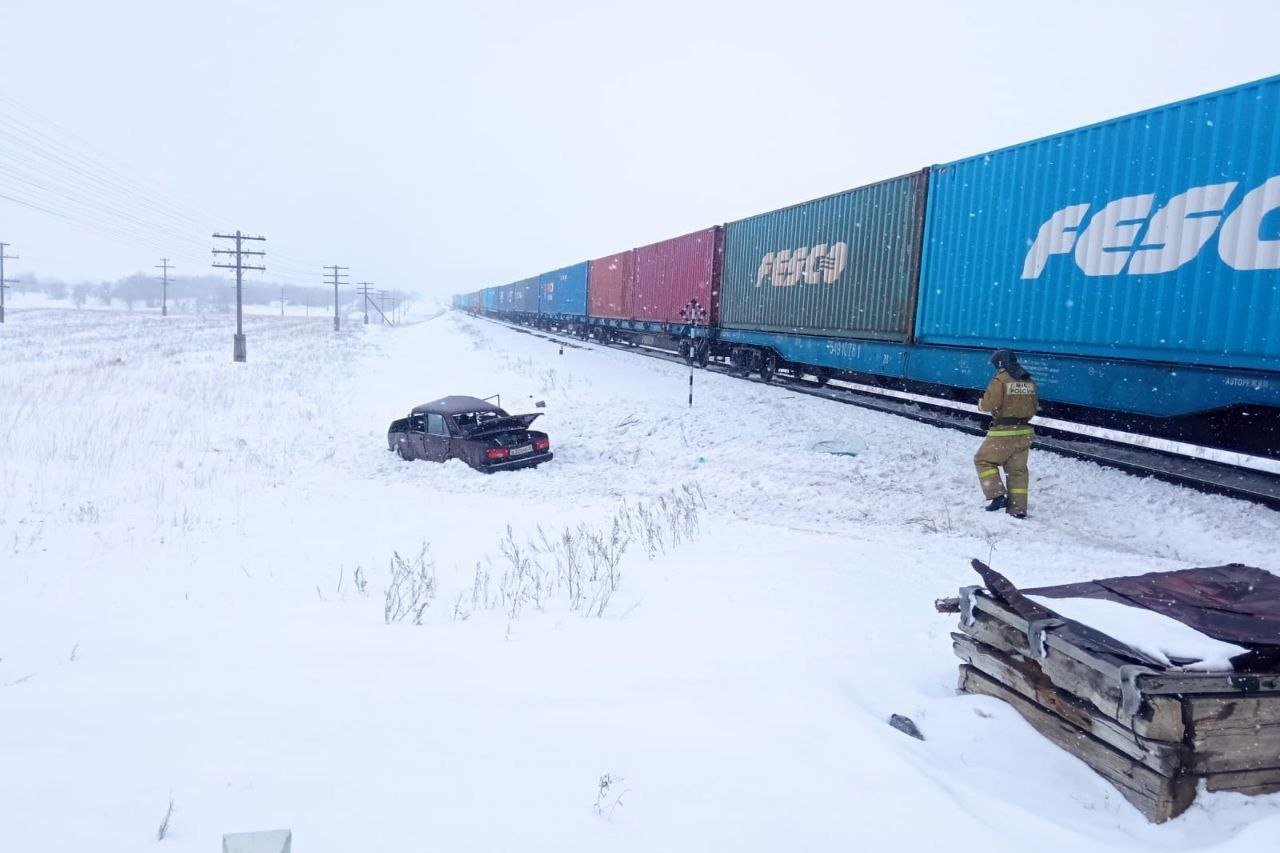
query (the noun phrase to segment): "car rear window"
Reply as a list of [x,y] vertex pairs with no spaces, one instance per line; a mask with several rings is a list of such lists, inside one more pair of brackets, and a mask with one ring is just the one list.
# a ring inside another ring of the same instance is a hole
[[457,425],[462,431],[467,432],[486,425],[495,421],[502,417],[501,413],[490,411],[463,413],[454,415],[454,420]]

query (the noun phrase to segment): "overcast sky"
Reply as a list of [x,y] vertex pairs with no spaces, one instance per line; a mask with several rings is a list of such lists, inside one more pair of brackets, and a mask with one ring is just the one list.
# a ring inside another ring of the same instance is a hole
[[[354,280],[445,294],[506,281],[1041,135],[1280,73],[1280,2],[817,2],[473,3],[288,0],[218,2],[7,0],[0,7],[0,192],[29,206],[0,198],[0,237],[22,256],[6,272],[100,281],[146,269],[168,254],[184,273],[206,272],[213,228],[266,234],[269,274],[318,283],[321,264],[349,264]],[[32,204],[81,219],[94,231],[31,208]]]

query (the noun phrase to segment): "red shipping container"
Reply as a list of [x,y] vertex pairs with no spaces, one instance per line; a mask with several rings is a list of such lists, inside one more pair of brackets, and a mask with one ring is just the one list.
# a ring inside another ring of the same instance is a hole
[[588,316],[615,319],[630,319],[632,308],[633,276],[635,250],[628,251],[591,261],[589,267],[588,296]]
[[686,323],[684,312],[691,300],[695,300],[705,313],[697,320],[702,325],[716,324],[719,317],[721,262],[723,250],[723,228],[717,226],[635,249],[634,286],[630,307],[631,319],[676,324]]

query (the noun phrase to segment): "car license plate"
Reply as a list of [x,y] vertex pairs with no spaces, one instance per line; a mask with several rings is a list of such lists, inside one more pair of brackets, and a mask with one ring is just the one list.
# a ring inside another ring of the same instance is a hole
[[531,445],[524,446],[515,448],[510,451],[510,456],[520,456],[529,454],[533,452],[533,446]]

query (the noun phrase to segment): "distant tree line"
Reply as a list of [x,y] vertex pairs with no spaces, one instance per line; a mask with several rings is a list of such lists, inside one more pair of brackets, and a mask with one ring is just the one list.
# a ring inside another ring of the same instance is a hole
[[[135,307],[160,308],[163,286],[158,278],[139,273],[112,281],[68,283],[59,279],[27,276],[11,284],[13,293],[42,293],[53,300],[69,300],[77,307],[122,304],[132,311]],[[210,275],[206,276],[170,276],[168,288],[168,302],[171,310],[217,313],[233,311],[235,303],[234,281]],[[320,312],[332,309],[333,287],[286,285],[282,286],[286,305],[293,307],[307,305]],[[242,297],[244,304],[280,307],[282,284],[258,280],[244,282]],[[360,298],[349,285],[340,295],[342,305],[358,304]],[[393,292],[398,297],[403,298],[403,293]]]

